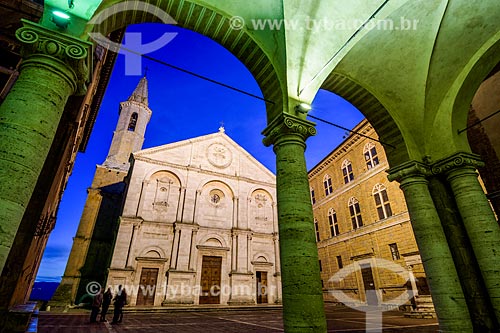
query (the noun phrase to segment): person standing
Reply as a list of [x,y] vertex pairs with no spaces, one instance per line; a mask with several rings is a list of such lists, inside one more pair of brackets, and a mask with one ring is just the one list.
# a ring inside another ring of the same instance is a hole
[[112,324],[116,324],[121,322],[123,318],[123,307],[126,303],[127,301],[127,297],[126,293],[125,288],[122,288],[122,285],[119,285],[118,292],[114,299],[114,314],[112,322]]
[[90,322],[93,323],[97,322],[97,316],[99,312],[99,310],[103,301],[103,291],[104,290],[100,289],[98,294],[94,295],[91,310]]
[[106,292],[104,293],[103,298],[102,307],[100,317],[100,321],[102,322],[106,322],[106,315],[112,300],[113,296],[111,290],[111,288],[108,288]]

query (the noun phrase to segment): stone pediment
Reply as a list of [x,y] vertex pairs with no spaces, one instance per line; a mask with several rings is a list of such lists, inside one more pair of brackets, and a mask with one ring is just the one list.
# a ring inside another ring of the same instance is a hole
[[275,175],[233,140],[229,136],[222,132],[216,133],[142,150],[133,154],[135,160],[137,160],[159,164],[166,163],[184,168],[189,167],[234,176],[247,177],[253,179],[257,179],[264,182],[275,183]]

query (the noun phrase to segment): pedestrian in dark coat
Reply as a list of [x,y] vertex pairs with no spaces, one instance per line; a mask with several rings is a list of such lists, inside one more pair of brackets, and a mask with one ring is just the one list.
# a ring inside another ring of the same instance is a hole
[[92,304],[92,308],[91,312],[90,321],[92,323],[97,322],[97,316],[99,313],[100,308],[103,301],[103,291],[101,288],[98,294],[94,296]]
[[106,322],[106,315],[112,300],[113,296],[111,290],[111,288],[108,288],[106,292],[104,293],[103,298],[102,307],[100,317],[100,321],[102,322]]
[[113,317],[112,324],[116,324],[121,322],[123,318],[123,308],[125,305],[127,301],[127,297],[125,289],[120,285],[119,284],[119,289],[117,294],[114,299],[114,315]]

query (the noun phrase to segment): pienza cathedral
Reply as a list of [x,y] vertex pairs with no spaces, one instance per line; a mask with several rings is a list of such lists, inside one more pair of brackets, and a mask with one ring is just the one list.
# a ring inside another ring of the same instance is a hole
[[275,176],[226,134],[223,127],[216,133],[142,150],[145,132],[152,113],[148,105],[147,79],[143,77],[127,101],[121,102],[119,119],[107,158],[96,170],[62,281],[53,300],[74,303],[86,303],[98,284],[116,289],[122,284],[129,295],[128,303],[132,305],[157,306],[183,304],[236,304],[281,303],[281,295],[278,229],[277,225]]

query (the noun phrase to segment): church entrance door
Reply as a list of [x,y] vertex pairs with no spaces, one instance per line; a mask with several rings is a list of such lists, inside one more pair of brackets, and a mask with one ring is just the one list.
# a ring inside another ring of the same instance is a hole
[[221,276],[221,271],[222,257],[208,256],[203,256],[202,264],[201,287],[201,292],[199,300],[199,304],[220,304]]
[[140,283],[138,290],[136,305],[138,306],[143,305],[147,306],[149,305],[154,306],[154,301],[156,288],[156,284],[159,270],[156,268],[143,268],[141,272]]
[[259,304],[264,303],[268,303],[268,299],[267,294],[268,290],[267,289],[267,272],[261,271],[257,271],[256,273],[257,287],[257,303]]

